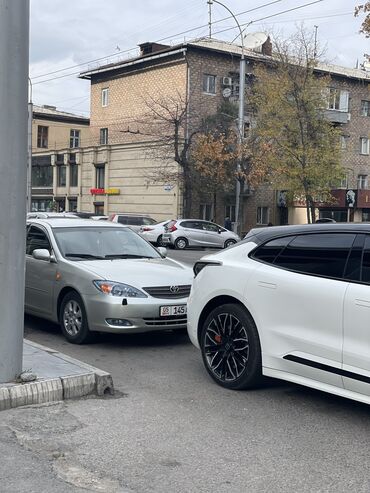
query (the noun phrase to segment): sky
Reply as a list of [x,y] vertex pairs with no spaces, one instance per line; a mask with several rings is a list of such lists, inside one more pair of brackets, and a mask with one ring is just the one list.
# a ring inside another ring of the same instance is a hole
[[[137,45],[142,42],[163,40],[164,44],[174,44],[209,35],[207,0],[142,0],[138,2],[130,0],[31,0],[30,41],[30,75],[33,87],[33,102],[40,105],[45,104],[53,105],[64,111],[89,116],[90,81],[78,79],[78,72],[111,62],[123,60],[138,54]],[[361,0],[260,0],[223,0],[224,4],[235,14],[246,33],[261,32],[287,38],[303,24],[306,30],[313,32],[316,25],[318,42],[325,51],[326,62],[355,68],[357,61],[361,64],[364,60],[363,54],[370,51],[370,39],[359,33],[361,20],[353,15],[354,8]],[[223,6],[212,3],[212,37],[232,42],[238,35],[236,24]],[[303,8],[296,8],[311,3]]]

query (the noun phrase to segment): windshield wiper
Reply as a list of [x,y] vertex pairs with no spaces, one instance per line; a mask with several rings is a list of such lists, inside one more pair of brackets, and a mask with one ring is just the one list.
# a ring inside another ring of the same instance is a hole
[[109,255],[105,255],[104,259],[130,259],[143,258],[150,259],[155,258],[151,256],[132,254],[111,254]]
[[81,253],[67,253],[66,252],[65,257],[69,257],[87,259],[104,259],[104,257],[91,254]]

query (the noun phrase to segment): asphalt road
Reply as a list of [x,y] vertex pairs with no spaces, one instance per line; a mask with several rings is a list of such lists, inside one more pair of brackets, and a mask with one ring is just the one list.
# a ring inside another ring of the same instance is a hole
[[[32,317],[26,317],[26,336],[32,340],[61,351],[112,373],[117,393],[114,398],[76,400],[54,405],[1,412],[0,431],[0,491],[10,493],[87,491],[151,493],[298,492],[370,492],[370,410],[367,406],[295,385],[269,380],[258,390],[242,392],[227,391],[213,383],[205,373],[199,352],[190,344],[187,335],[172,332],[122,336],[103,335],[96,344],[84,346],[71,345],[64,340],[56,326]],[[174,252],[175,258],[191,261],[192,256],[202,256],[203,252]]]

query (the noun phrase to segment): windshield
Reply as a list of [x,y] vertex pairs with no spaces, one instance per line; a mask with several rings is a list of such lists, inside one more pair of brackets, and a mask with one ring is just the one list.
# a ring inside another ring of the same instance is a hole
[[106,260],[130,258],[161,258],[160,254],[154,248],[138,235],[128,228],[112,227],[113,228],[99,227],[89,227],[75,228],[54,228],[54,235],[62,256],[70,260],[83,260],[106,259]]

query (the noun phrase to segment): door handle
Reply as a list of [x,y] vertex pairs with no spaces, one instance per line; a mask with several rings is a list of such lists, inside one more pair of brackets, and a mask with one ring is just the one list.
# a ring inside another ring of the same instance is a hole
[[368,300],[359,299],[355,299],[355,304],[358,306],[365,307],[370,309],[370,301]]

